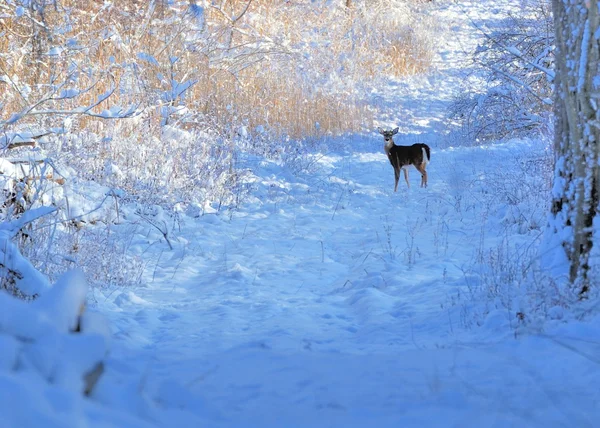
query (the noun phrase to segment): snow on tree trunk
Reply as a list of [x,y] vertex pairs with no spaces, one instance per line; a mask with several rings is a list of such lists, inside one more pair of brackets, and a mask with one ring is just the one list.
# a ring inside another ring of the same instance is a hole
[[600,59],[600,26],[597,0],[553,0],[553,7],[556,37],[555,122],[555,172],[549,233],[551,244],[563,248],[568,261],[570,282],[580,294],[586,294],[597,279],[593,274],[594,265],[590,256],[599,250],[592,251],[595,240],[600,247],[600,231],[598,214],[600,175],[598,144],[600,140],[600,75],[599,71]]

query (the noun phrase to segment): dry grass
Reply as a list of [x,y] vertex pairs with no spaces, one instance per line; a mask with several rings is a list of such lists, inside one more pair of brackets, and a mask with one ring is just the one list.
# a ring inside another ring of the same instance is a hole
[[[276,134],[299,138],[341,133],[371,126],[371,114],[354,89],[355,83],[385,75],[399,76],[418,72],[429,67],[431,46],[419,29],[391,14],[392,1],[379,2],[378,9],[333,7],[326,2],[253,0],[246,11],[247,0],[224,1],[224,8],[204,7],[204,23],[191,13],[188,2],[148,2],[118,0],[110,4],[98,1],[61,0],[45,8],[43,16],[33,10],[0,19],[0,30],[8,36],[0,38],[0,74],[7,76],[0,83],[1,120],[5,120],[50,93],[56,98],[66,88],[89,89],[75,98],[50,101],[39,107],[67,110],[93,103],[111,88],[116,89],[110,99],[95,107],[95,112],[114,105],[138,105],[146,110],[145,119],[165,122],[165,106],[175,110],[186,107],[186,114],[173,114],[167,121],[178,121],[188,127],[208,122],[222,129],[243,124],[252,129],[260,125]],[[172,81],[194,83],[187,91],[171,99],[164,96],[172,90]],[[77,123],[78,129],[88,129],[95,120],[86,117]]]

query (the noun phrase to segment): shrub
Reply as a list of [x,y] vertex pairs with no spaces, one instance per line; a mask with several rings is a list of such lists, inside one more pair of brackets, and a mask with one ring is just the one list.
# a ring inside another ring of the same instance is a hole
[[451,114],[452,118],[462,123],[464,132],[471,141],[484,142],[510,137],[530,135],[535,132],[550,133],[552,121],[552,79],[554,34],[550,3],[546,0],[529,0],[521,2],[520,12],[509,13],[491,28],[481,29],[485,34],[485,39],[478,47],[473,56],[476,67],[474,73],[483,73],[486,82],[483,87],[467,87],[455,101]]

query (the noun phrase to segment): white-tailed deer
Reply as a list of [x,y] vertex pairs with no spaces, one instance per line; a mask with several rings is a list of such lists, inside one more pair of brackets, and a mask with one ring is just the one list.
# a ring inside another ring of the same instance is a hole
[[378,127],[378,132],[384,136],[384,149],[390,162],[394,169],[395,179],[395,184],[394,191],[397,191],[398,184],[401,168],[404,172],[404,176],[408,187],[410,187],[407,168],[412,165],[422,174],[421,187],[427,187],[427,176],[426,167],[430,160],[430,147],[422,143],[417,143],[410,146],[399,146],[394,144],[393,136],[398,133],[398,127],[388,132]]

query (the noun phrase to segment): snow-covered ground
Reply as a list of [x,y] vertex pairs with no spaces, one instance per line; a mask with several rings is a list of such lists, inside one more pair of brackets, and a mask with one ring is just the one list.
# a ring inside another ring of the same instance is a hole
[[428,189],[419,188],[420,175],[412,168],[410,190],[401,179],[398,192],[393,193],[393,171],[383,152],[383,140],[376,132],[325,141],[306,171],[296,175],[274,163],[253,161],[255,191],[237,212],[186,217],[170,232],[172,252],[156,228],[132,230],[126,222],[117,228],[130,243],[128,249],[148,263],[142,287],[92,291],[95,310],[107,318],[113,332],[105,372],[90,401],[51,397],[55,390],[34,395],[43,406],[38,416],[23,419],[18,411],[7,423],[0,414],[0,426],[197,426],[369,426],[596,426],[600,419],[599,362],[600,332],[590,314],[583,323],[557,305],[544,309],[548,319],[542,324],[518,317],[524,293],[516,283],[498,284],[490,291],[477,268],[480,257],[495,249],[497,268],[518,263],[542,232],[545,213],[544,177],[531,172],[548,160],[546,142],[519,140],[483,147],[461,147],[445,114],[470,65],[466,53],[480,36],[469,24],[467,15],[493,21],[496,11],[485,2],[442,3],[431,11],[439,17],[440,47],[432,73],[389,85],[373,93],[373,103],[383,111],[377,125],[400,128],[397,144],[427,143],[432,147]]

